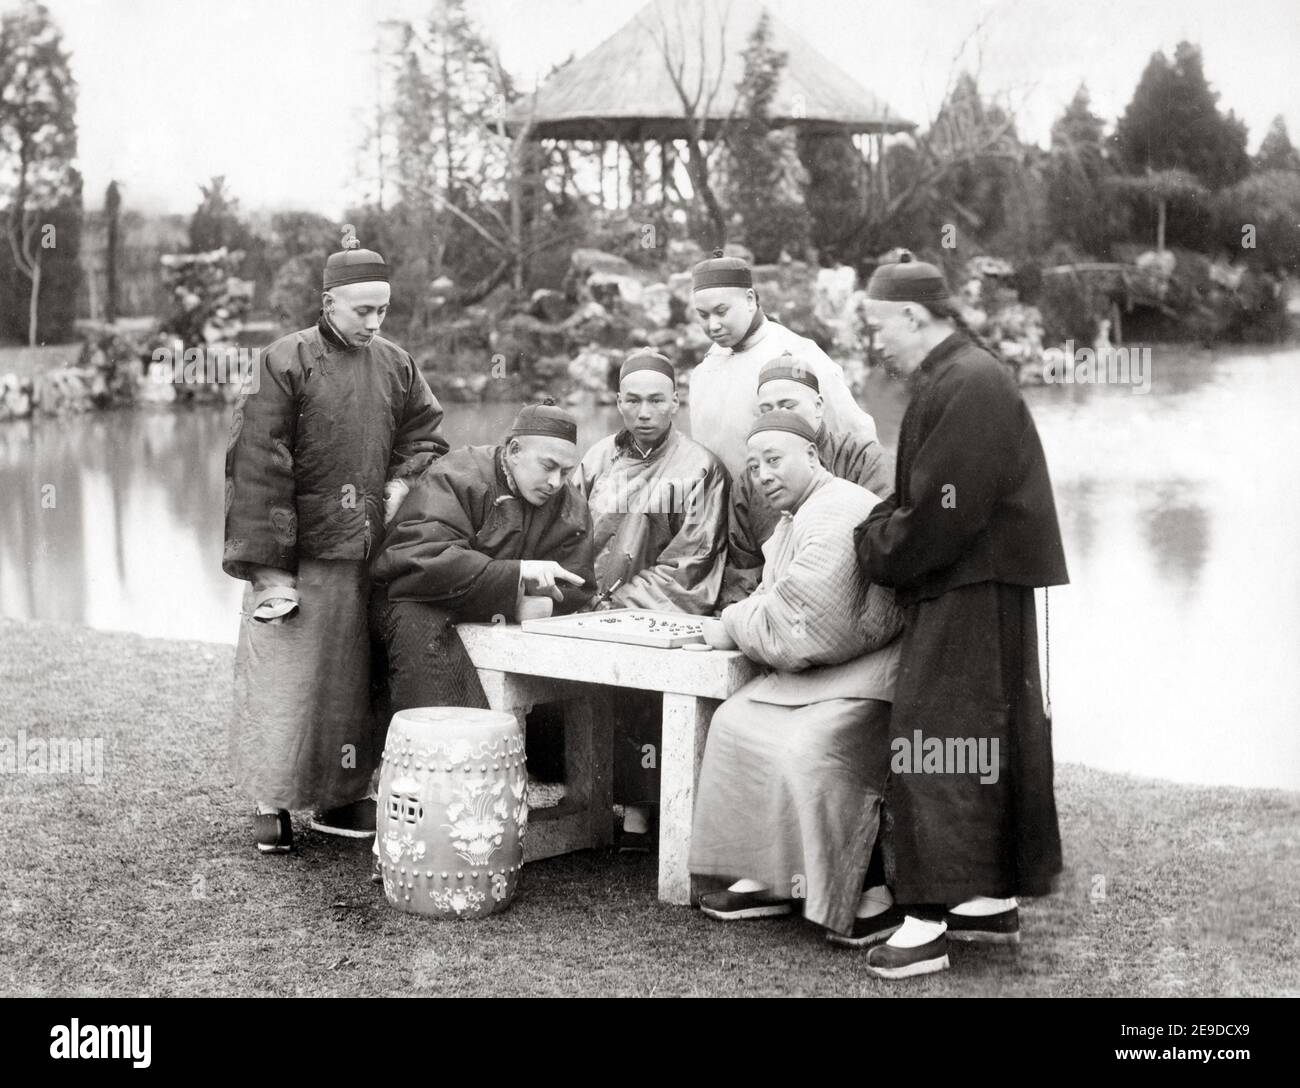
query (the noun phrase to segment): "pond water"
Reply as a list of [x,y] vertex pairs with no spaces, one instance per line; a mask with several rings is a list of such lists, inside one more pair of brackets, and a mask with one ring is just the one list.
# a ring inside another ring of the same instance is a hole
[[[1047,386],[1026,391],[1045,445],[1056,491],[1072,584],[1050,593],[1051,686],[1057,758],[1180,781],[1300,788],[1300,487],[1300,350],[1195,353],[1157,346],[1149,395],[1114,386]],[[220,572],[224,451],[229,408],[142,410],[0,426],[0,612],[11,617],[63,621],[166,638],[235,641],[240,586]],[[452,445],[493,441],[507,427],[512,405],[450,406],[445,430]],[[874,373],[863,398],[876,416],[883,440],[893,447],[905,403],[901,388]],[[579,413],[584,446],[615,428],[616,412],[593,406]]]

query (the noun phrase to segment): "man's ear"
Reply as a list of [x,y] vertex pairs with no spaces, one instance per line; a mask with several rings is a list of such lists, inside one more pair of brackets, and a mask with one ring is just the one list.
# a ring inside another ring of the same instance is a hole
[[332,310],[334,299],[330,291],[323,291],[321,298],[321,305],[323,310],[328,313]]

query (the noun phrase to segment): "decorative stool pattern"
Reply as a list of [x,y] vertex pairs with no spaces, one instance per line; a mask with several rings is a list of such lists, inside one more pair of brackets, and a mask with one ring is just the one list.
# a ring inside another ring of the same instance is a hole
[[401,710],[392,718],[382,758],[375,852],[379,858],[386,898],[400,910],[447,918],[481,918],[510,905],[523,863],[523,840],[528,818],[524,734],[516,716],[506,712],[454,707]]

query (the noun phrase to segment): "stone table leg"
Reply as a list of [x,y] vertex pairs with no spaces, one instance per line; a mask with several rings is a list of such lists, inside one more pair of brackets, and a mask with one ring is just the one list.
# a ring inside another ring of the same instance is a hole
[[695,901],[693,883],[688,867],[688,860],[697,782],[710,720],[719,702],[713,700],[665,692],[663,699],[663,734],[662,738],[658,894],[660,901],[681,905],[691,905]]
[[527,712],[537,703],[561,703],[564,708],[565,799],[556,807],[531,811],[529,826],[524,838],[524,854],[526,863],[577,850],[606,848],[612,840],[612,755],[608,702],[603,688],[490,669],[477,669],[490,708],[514,713],[523,729]]

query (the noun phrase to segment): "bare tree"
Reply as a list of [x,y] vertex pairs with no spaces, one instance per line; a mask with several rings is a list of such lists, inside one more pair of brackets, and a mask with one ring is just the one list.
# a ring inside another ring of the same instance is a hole
[[[684,5],[673,0],[662,1],[654,7],[656,19],[651,31],[675,91],[681,103],[687,130],[685,142],[687,149],[686,165],[695,197],[703,202],[714,234],[713,245],[720,246],[726,242],[727,216],[710,183],[710,161],[715,151],[724,144],[726,132],[735,117],[735,98],[725,118],[710,120],[715,114],[715,105],[724,87],[730,3],[721,7],[716,29],[708,25],[712,5],[689,9],[697,17],[689,27],[683,15]],[[666,9],[672,8],[673,18],[671,27]],[[706,141],[713,141],[706,151]]]
[[[885,233],[891,223],[929,201],[938,200],[943,184],[963,167],[996,161],[1020,163],[1025,154],[1014,133],[1014,112],[1009,108],[983,112],[975,101],[957,94],[963,83],[976,86],[981,65],[984,19],[979,20],[959,45],[951,59],[941,102],[926,129],[909,135],[917,162],[904,186],[896,187],[889,175],[883,136],[871,136],[865,150],[861,210],[858,218],[843,237],[862,237],[869,247]],[[976,214],[958,204],[952,211],[974,228],[980,226]],[[973,76],[963,65],[963,57],[973,44],[976,54]]]

